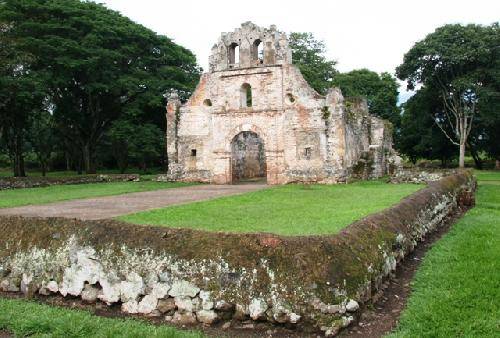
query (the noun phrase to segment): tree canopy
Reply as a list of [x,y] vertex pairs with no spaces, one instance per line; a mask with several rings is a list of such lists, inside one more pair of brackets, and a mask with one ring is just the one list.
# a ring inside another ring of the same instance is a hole
[[[167,89],[176,88],[185,98],[192,91],[199,77],[200,70],[196,63],[195,56],[188,50],[174,43],[168,38],[160,35],[99,4],[74,0],[5,0],[0,3],[0,43],[2,47],[1,76],[2,95],[10,96],[5,102],[15,102],[15,107],[11,104],[2,106],[2,135],[9,131],[15,133],[20,143],[24,142],[23,130],[27,128],[27,114],[34,110],[48,109],[53,116],[58,133],[66,140],[65,144],[78,148],[66,152],[77,154],[75,161],[80,161],[86,171],[92,174],[96,169],[96,149],[114,122],[118,120],[136,123],[152,123],[163,129],[163,94]],[[40,93],[40,95],[27,95],[30,93]]]
[[450,161],[457,156],[454,146],[435,124],[432,113],[443,108],[441,102],[431,91],[425,89],[419,91],[403,104],[403,109],[404,113],[401,119],[401,129],[396,146],[399,151],[406,155],[414,163],[420,159],[440,160],[443,166],[447,166]]
[[297,66],[308,83],[312,87],[319,93],[324,95],[331,87],[335,86],[340,87],[344,96],[349,97],[366,97],[370,112],[392,122],[396,131],[400,123],[400,110],[397,105],[398,95],[398,85],[395,78],[388,73],[378,74],[367,69],[354,70],[346,73],[340,73],[335,69],[336,61],[328,60],[325,55],[326,49],[324,42],[317,40],[312,33],[299,33],[295,32],[290,34],[289,39],[292,50],[292,61]]
[[326,47],[323,41],[316,40],[312,33],[300,32],[292,32],[289,36],[289,43],[292,50],[292,61],[300,70],[302,74],[311,87],[321,94],[326,94],[327,90],[332,86],[333,77],[338,72],[335,68],[336,62],[332,60],[327,60],[325,55],[326,51]]
[[355,70],[345,73],[336,74],[333,81],[334,85],[340,88],[344,96],[349,97],[366,97],[370,113],[390,121],[396,129],[399,128],[401,116],[400,115],[400,109],[397,105],[398,101],[398,84],[395,78],[390,74],[385,72],[380,74],[366,69]]
[[[499,24],[495,24],[488,26],[470,24],[465,26],[460,24],[444,25],[418,42],[405,54],[403,63],[397,68],[397,75],[401,80],[405,80],[409,89],[427,90],[436,99],[441,102],[442,109],[434,109],[430,112],[435,124],[452,143],[460,147],[460,166],[464,165],[465,146],[475,153],[480,140],[491,138],[490,132],[494,130],[500,117],[497,109],[500,97],[498,92],[499,74],[499,55],[500,37]],[[480,121],[489,121],[490,129],[484,127],[481,132]]]

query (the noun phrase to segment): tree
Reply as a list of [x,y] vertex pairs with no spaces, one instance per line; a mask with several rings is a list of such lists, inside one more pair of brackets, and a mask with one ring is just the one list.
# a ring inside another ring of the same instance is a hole
[[30,120],[28,132],[28,136],[27,137],[38,159],[42,173],[42,176],[46,176],[46,174],[51,156],[57,141],[55,130],[54,118],[48,110],[44,109],[34,113],[30,116]]
[[[113,156],[116,161],[121,173],[124,173],[130,163],[136,164],[145,172],[149,163],[161,156],[164,148],[164,132],[154,124],[148,123],[142,124],[134,123],[134,121],[121,119],[114,122],[112,127],[108,133],[108,137],[110,141]],[[134,135],[133,139],[129,135]]]
[[198,79],[200,70],[192,53],[163,36],[159,36],[150,30],[99,4],[74,0],[4,0],[1,5],[0,22],[10,28],[2,32],[6,41],[17,41],[17,50],[34,56],[28,66],[35,71],[44,71],[48,72],[47,83],[51,102],[54,106],[54,118],[59,131],[68,143],[75,143],[80,151],[86,173],[96,172],[96,150],[106,132],[115,120],[127,111],[141,114],[142,105],[157,108],[156,114],[163,117],[161,103],[161,95],[167,88],[175,88],[186,95],[193,89]]
[[459,147],[459,167],[464,167],[465,148],[474,125],[475,118],[478,113],[478,108],[483,92],[485,81],[496,62],[500,34],[498,23],[490,26],[470,25],[464,26],[455,24],[442,26],[422,40],[418,42],[405,54],[403,63],[397,69],[397,76],[402,80],[406,80],[409,89],[413,89],[420,85],[426,86],[428,90],[432,90],[441,100],[444,109],[433,112],[435,123],[451,142]]
[[14,176],[25,176],[24,159],[24,154],[26,146],[26,132],[28,125],[30,113],[39,109],[42,105],[45,87],[44,72],[36,72],[31,66],[34,56],[29,53],[23,52],[21,48],[21,41],[11,34],[13,27],[10,22],[1,20],[5,4],[0,2],[0,144],[6,149],[12,164]]
[[397,131],[401,121],[401,110],[397,105],[399,92],[398,91],[398,84],[395,78],[388,73],[381,73],[380,75],[367,69],[354,70],[346,73],[336,74],[332,83],[341,89],[344,96],[349,97],[354,97],[359,96],[366,97],[370,113],[388,120],[392,123]]
[[292,50],[292,61],[300,70],[302,74],[311,87],[321,94],[326,94],[327,90],[332,86],[332,81],[337,71],[335,68],[336,62],[331,60],[327,60],[325,56],[326,51],[326,47],[323,41],[316,40],[312,33],[300,33],[294,32],[289,35],[289,43]]
[[455,156],[454,146],[439,129],[434,122],[433,115],[436,110],[442,109],[441,101],[433,93],[426,88],[422,88],[406,102],[403,105],[403,112],[401,121],[399,141],[396,145],[398,150],[409,158],[414,164],[420,158],[441,160],[441,164],[444,168]]

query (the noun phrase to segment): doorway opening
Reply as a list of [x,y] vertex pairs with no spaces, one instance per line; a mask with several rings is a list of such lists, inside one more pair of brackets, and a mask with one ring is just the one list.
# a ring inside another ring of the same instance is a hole
[[259,182],[266,183],[267,169],[264,145],[263,141],[256,133],[249,131],[243,131],[236,135],[233,139],[231,143],[232,159],[231,163],[232,167],[232,183]]

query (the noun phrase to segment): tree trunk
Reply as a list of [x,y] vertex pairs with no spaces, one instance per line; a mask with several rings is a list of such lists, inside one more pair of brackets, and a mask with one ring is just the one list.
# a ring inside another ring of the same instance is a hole
[[14,150],[13,148],[14,154],[13,158],[14,172],[14,176],[17,177],[24,177],[26,176],[24,163],[24,158],[22,150],[22,138],[19,134],[14,137]]
[[464,168],[465,166],[465,144],[466,143],[462,142],[460,144],[459,162],[459,168]]
[[76,165],[77,173],[78,175],[82,175],[83,171],[83,163],[82,154],[79,154],[79,155],[76,160]]
[[476,170],[477,169],[482,170],[483,168],[483,163],[479,155],[475,149],[469,142],[468,144],[467,144],[471,152],[471,154],[475,163]]
[[92,145],[87,144],[82,148],[83,154],[85,172],[88,174],[95,174],[96,172],[95,156]]
[[42,176],[45,177],[46,175],[47,170],[47,166],[46,163],[42,162],[41,164]]
[[69,153],[66,150],[65,153],[65,157],[66,167],[66,171],[70,171],[71,170],[70,159]]
[[500,158],[497,158],[495,162],[495,168],[496,170],[500,170]]
[[14,157],[14,176],[17,177],[24,177],[26,176],[24,164],[24,158],[22,154],[16,153]]

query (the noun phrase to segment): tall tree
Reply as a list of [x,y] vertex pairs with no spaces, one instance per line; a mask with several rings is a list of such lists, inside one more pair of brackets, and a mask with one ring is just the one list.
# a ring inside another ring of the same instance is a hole
[[24,159],[24,154],[26,146],[26,137],[29,121],[30,114],[40,109],[45,95],[45,85],[43,76],[39,72],[33,71],[30,67],[31,56],[20,52],[16,49],[17,41],[8,41],[4,36],[0,35],[0,144],[7,149],[12,165],[14,176],[25,176]]
[[29,68],[48,71],[48,83],[51,101],[54,105],[54,117],[60,132],[68,141],[77,145],[80,150],[86,173],[96,172],[96,149],[112,122],[129,110],[140,114],[144,102],[149,108],[156,107],[158,116],[163,116],[161,106],[161,95],[167,88],[175,88],[187,94],[192,90],[199,76],[199,71],[194,55],[184,48],[142,26],[99,4],[74,0],[3,0],[0,21],[10,28],[2,33],[8,39],[18,41],[18,50],[34,56]]
[[454,146],[446,137],[436,125],[433,117],[435,111],[439,111],[443,108],[440,100],[434,93],[426,88],[422,88],[406,102],[403,105],[403,113],[401,122],[399,139],[396,146],[399,151],[404,154],[414,163],[420,159],[433,159],[440,160],[443,167],[447,166],[452,159],[457,157]]
[[296,32],[292,32],[289,36],[289,43],[292,50],[292,60],[295,65],[297,65],[307,82],[320,94],[326,94],[327,90],[331,87],[333,78],[337,71],[335,67],[336,62],[332,60],[327,60],[325,55],[326,51],[326,47],[323,41],[316,40],[312,33],[308,33],[304,32],[300,33]]
[[6,149],[12,164],[14,176],[25,176],[24,159],[24,153],[26,145],[26,135],[29,119],[29,114],[41,107],[44,95],[45,83],[43,75],[30,67],[35,56],[22,50],[22,41],[12,34],[14,27],[10,21],[2,20],[6,4],[0,1],[0,145]]
[[459,166],[464,168],[465,148],[474,125],[486,80],[497,60],[500,33],[498,23],[490,26],[453,24],[442,26],[422,40],[418,42],[405,54],[403,63],[397,69],[397,75],[402,80],[406,80],[409,89],[413,89],[420,85],[426,86],[429,90],[433,90],[442,102],[443,109],[433,113],[436,124],[451,142],[459,147]]
[[397,105],[399,92],[398,91],[398,84],[395,78],[390,74],[385,72],[381,74],[365,69],[351,71],[346,73],[340,73],[334,76],[333,84],[341,89],[343,94],[348,97],[359,96],[366,97],[370,113],[388,120],[392,123],[396,130],[399,128],[401,120],[401,110]]
[[48,109],[41,109],[40,111],[36,111],[30,115],[29,128],[27,133],[27,137],[38,160],[42,174],[42,176],[45,176],[48,169],[50,159],[57,143],[57,139],[55,129],[54,118]]

